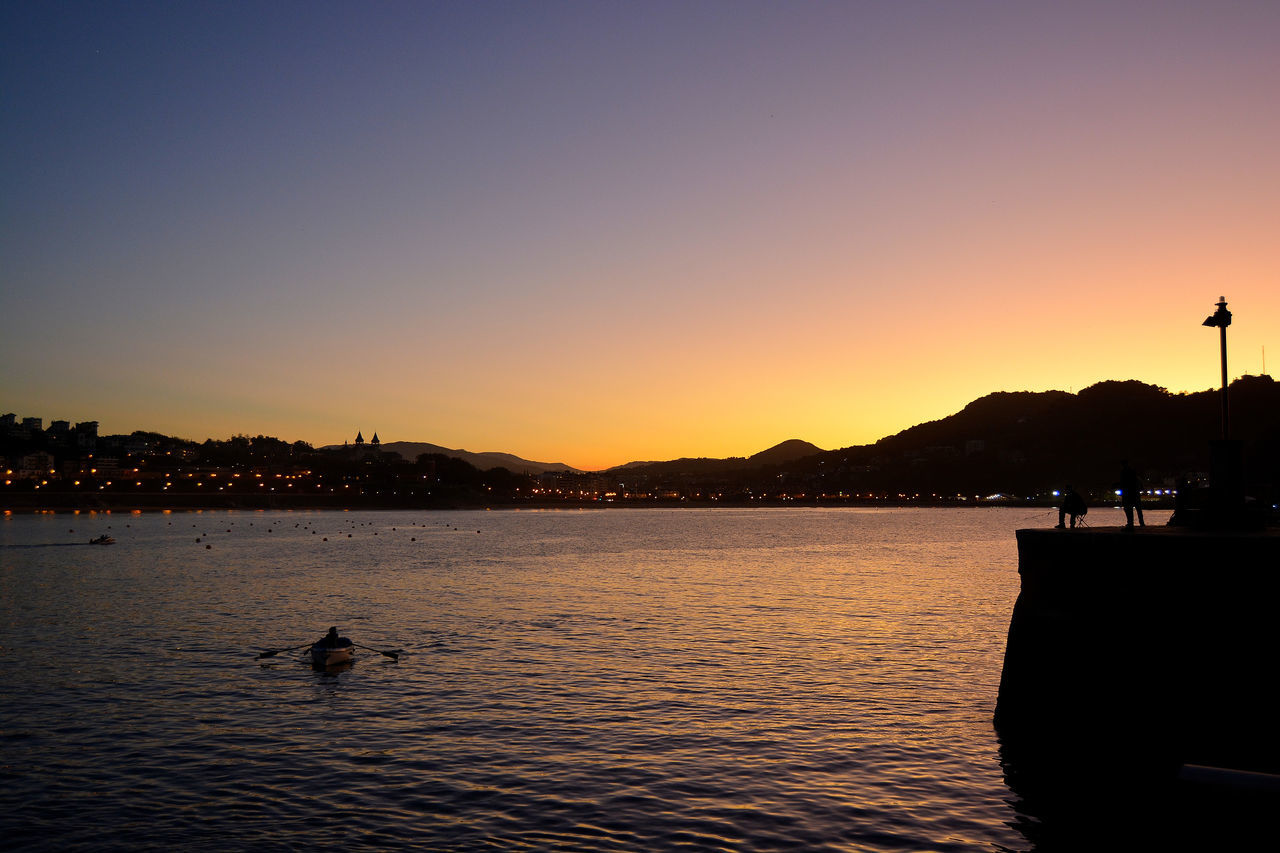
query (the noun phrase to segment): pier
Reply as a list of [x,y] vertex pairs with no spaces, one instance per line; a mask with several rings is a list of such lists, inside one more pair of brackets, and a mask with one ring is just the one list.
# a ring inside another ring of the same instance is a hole
[[1274,774],[1280,771],[1280,729],[1273,698],[1280,646],[1276,615],[1280,600],[1280,530],[1232,531],[1153,527],[1141,528],[1026,529],[1017,531],[1021,588],[1011,619],[995,718],[1005,752],[1026,766],[1050,773],[1065,767],[1097,766],[1171,778],[1185,764]]

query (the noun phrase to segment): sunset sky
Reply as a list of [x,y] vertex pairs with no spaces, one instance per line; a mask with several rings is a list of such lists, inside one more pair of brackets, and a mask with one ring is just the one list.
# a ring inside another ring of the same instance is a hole
[[1218,386],[1218,331],[1200,327],[1221,294],[1231,305],[1231,375],[1277,371],[1280,343],[1280,2],[551,2],[3,3],[0,25],[0,413],[100,423],[103,434],[145,429],[198,440],[260,433],[322,445],[373,434],[596,469],[639,459],[747,455],[794,437],[828,448],[868,443],[999,390],[1076,390],[1104,379],[1136,379],[1184,392]]

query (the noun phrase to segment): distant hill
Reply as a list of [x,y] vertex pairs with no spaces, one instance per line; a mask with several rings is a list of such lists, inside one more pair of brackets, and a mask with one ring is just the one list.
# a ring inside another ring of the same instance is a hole
[[702,475],[720,474],[789,463],[810,456],[826,452],[811,443],[796,439],[791,439],[747,457],[708,458],[704,457],[688,458],[666,461],[639,461],[627,463],[608,470],[617,471],[639,472],[652,476],[697,474]]
[[[539,462],[527,460],[509,453],[495,452],[472,452],[464,450],[448,448],[429,443],[419,442],[398,441],[384,443],[380,445],[382,451],[396,454],[407,461],[413,462],[422,454],[438,454],[462,460],[482,471],[501,467],[516,473],[539,474],[545,472],[565,472],[576,473],[580,470],[559,462]],[[341,445],[334,445],[324,449],[340,449]]]
[[[822,478],[822,483],[851,491],[876,490],[945,494],[1011,491],[1025,495],[1070,484],[1100,492],[1114,487],[1122,460],[1130,460],[1150,486],[1172,485],[1182,477],[1203,477],[1209,466],[1209,442],[1220,437],[1220,393],[1212,390],[1179,395],[1135,380],[1099,382],[1074,394],[1060,391],[993,393],[972,402],[955,415],[909,428],[872,444],[831,451],[792,466],[794,473]],[[1280,386],[1268,376],[1244,376],[1230,385],[1231,437],[1243,442],[1248,476],[1264,491],[1273,488],[1280,473]]]
[[[624,473],[628,487],[695,487],[707,492],[766,495],[784,483],[789,490],[807,490],[814,494],[900,493],[930,495],[1043,494],[1068,483],[1100,495],[1113,487],[1122,460],[1129,460],[1150,486],[1172,485],[1181,478],[1202,479],[1209,466],[1209,442],[1220,436],[1220,394],[1215,389],[1181,395],[1135,380],[1099,382],[1074,394],[1062,391],[992,393],[971,402],[954,415],[908,428],[870,444],[827,451],[795,438],[748,457],[702,458],[633,462],[609,469],[609,473]],[[1267,376],[1244,376],[1231,384],[1231,434],[1243,443],[1247,472],[1257,494],[1274,494],[1280,485],[1280,385]],[[533,462],[507,453],[474,453],[421,442],[390,442],[381,447],[410,461],[427,452],[458,458],[484,471],[501,466],[516,474],[551,472],[586,473],[562,463]]]
[[783,464],[824,452],[822,449],[806,441],[795,439],[791,439],[748,457],[747,462],[754,465],[768,465]]
[[[1130,380],[1101,382],[1073,394],[1061,391],[992,393],[972,402],[954,415],[908,428],[871,444],[824,451],[802,441],[789,441],[747,458],[673,460],[625,465],[627,486],[676,487],[694,491],[763,495],[780,489],[820,494],[1021,495],[1043,495],[1068,483],[1099,496],[1114,488],[1122,460],[1129,460],[1150,487],[1172,486],[1180,479],[1202,480],[1209,467],[1209,442],[1221,436],[1219,391],[1174,394],[1156,386]],[[1231,436],[1243,443],[1248,478],[1255,495],[1274,494],[1280,481],[1280,385],[1267,376],[1245,376],[1231,384]]]

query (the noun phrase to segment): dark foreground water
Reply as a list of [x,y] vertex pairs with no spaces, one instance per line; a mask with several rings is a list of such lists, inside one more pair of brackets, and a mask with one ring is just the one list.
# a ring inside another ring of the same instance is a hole
[[[799,850],[814,851],[1029,850],[1044,833],[1006,783],[992,723],[1008,621],[1018,589],[1014,529],[1056,522],[1050,514],[1016,510],[624,510],[555,512],[231,512],[6,516],[0,523],[0,643],[4,655],[0,827],[9,850]],[[259,661],[256,652],[309,642],[332,624],[366,647],[404,650],[398,661],[367,650],[343,673],[316,673],[290,653]],[[105,531],[119,541],[108,548],[80,544]]]

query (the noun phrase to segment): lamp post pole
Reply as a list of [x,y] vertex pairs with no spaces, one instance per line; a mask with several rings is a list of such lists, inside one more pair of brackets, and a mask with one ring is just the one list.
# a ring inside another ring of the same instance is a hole
[[1232,317],[1231,312],[1227,310],[1227,304],[1223,295],[1216,305],[1217,311],[1203,322],[1203,326],[1218,327],[1220,332],[1221,387],[1221,407],[1222,439],[1226,441],[1229,437],[1228,373],[1227,362],[1227,328],[1231,323]]
[[1240,523],[1245,516],[1245,498],[1242,442],[1230,440],[1229,435],[1228,377],[1227,360],[1227,328],[1233,319],[1224,296],[1219,298],[1214,314],[1204,321],[1203,326],[1218,327],[1220,334],[1221,368],[1222,376],[1221,403],[1222,439],[1210,442],[1211,458],[1210,462],[1211,522],[1218,525],[1231,526]]

